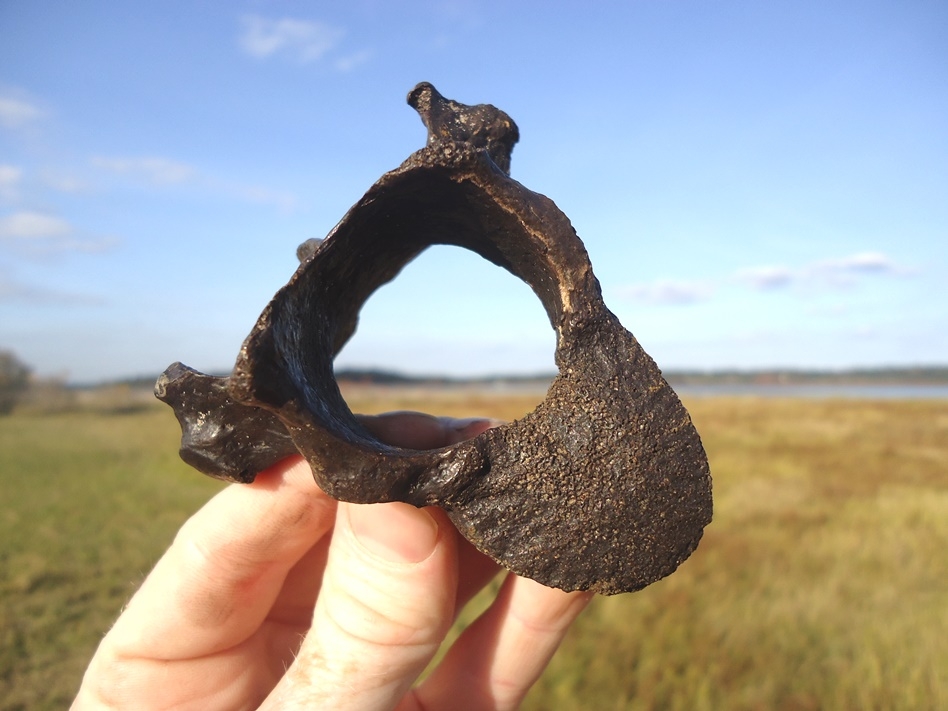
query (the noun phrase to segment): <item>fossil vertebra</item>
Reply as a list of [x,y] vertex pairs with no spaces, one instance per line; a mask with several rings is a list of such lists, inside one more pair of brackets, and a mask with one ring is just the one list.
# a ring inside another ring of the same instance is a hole
[[[564,590],[592,590],[607,594],[637,590],[671,573],[692,553],[712,515],[711,480],[705,451],[687,412],[650,357],[606,307],[584,246],[565,215],[547,197],[530,191],[508,176],[511,151],[520,134],[508,115],[490,105],[467,106],[445,99],[429,84],[419,84],[408,97],[428,129],[428,144],[374,184],[323,241],[300,248],[301,266],[263,312],[242,347],[232,374],[225,379],[204,375],[176,363],[163,374],[155,387],[158,397],[173,406],[183,429],[182,457],[212,477],[244,482],[285,456],[298,452],[308,460],[318,484],[334,498],[361,503],[392,501],[441,506],[468,541],[512,571]],[[368,297],[429,245],[456,245],[473,251],[528,283],[540,298],[557,336],[556,361],[559,371],[543,402],[531,414],[456,445],[437,450],[404,450],[381,443],[362,427],[346,405],[333,375],[333,358],[355,331],[358,313]]]

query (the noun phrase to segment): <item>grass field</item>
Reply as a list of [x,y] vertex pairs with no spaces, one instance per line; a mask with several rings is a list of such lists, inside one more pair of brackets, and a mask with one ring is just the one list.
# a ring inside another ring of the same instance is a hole
[[[636,594],[594,600],[525,704],[526,709],[680,709],[879,710],[948,708],[948,402],[899,402],[703,399],[687,402],[706,445],[714,475],[715,519],[695,555],[674,575]],[[53,415],[17,415],[0,419],[0,540],[0,709],[57,709],[67,707],[96,643],[184,520],[220,487],[177,461],[177,424],[168,408],[150,408],[125,414],[78,412]],[[406,408],[445,414],[516,417],[531,409],[539,396],[493,397],[486,394],[379,393],[368,388],[346,394],[354,411],[369,412]]]

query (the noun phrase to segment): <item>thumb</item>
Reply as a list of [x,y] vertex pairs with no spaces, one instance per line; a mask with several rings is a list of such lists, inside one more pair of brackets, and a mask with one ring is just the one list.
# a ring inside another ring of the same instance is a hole
[[263,708],[311,707],[323,709],[393,709],[437,651],[452,622],[457,585],[456,533],[444,514],[436,509],[418,509],[403,503],[364,505],[340,503],[323,583],[311,627],[292,665]]

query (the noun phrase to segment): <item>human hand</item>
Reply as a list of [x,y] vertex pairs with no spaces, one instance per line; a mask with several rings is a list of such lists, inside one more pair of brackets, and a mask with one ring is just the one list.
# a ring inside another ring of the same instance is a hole
[[[458,638],[440,664],[420,685],[411,688],[441,644],[460,608],[497,573],[498,566],[461,537],[440,508],[417,509],[404,503],[357,505],[334,501],[316,486],[307,462],[294,457],[260,474],[252,484],[226,487],[187,522],[101,644],[87,670],[73,709],[291,709],[300,708],[416,711],[514,709],[544,669],[570,625],[591,597],[589,593],[566,593],[509,573],[490,607]],[[492,426],[488,420],[456,421],[409,412],[363,418],[363,424],[384,442],[413,449],[438,448],[473,437]]]

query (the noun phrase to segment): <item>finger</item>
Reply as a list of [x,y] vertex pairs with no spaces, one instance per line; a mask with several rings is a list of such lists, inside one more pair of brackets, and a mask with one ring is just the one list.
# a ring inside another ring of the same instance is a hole
[[491,418],[469,418],[461,419],[442,417],[441,420],[448,434],[446,445],[458,443],[475,437],[489,429],[503,425],[504,421]]
[[357,418],[370,432],[384,442],[397,446],[416,450],[434,449],[457,443],[476,436],[501,422],[486,418],[457,419],[444,417],[439,417],[417,412],[402,411],[387,413],[380,415],[361,415]]
[[334,520],[335,503],[315,485],[309,466],[299,458],[282,462],[259,476],[252,485],[233,485],[223,490],[183,526],[172,545],[139,590],[109,635],[114,651],[120,655],[173,660],[211,654],[240,643],[260,626],[281,590],[288,572],[328,531]]
[[[408,411],[396,411],[373,416],[363,415],[357,416],[364,426],[382,441],[393,445],[417,449],[432,449],[457,443],[474,437],[493,427],[503,424],[500,420],[485,418],[458,419],[447,417],[437,417],[423,413]],[[458,534],[459,580],[456,607],[458,611],[497,574],[499,566]]]
[[320,590],[323,572],[326,565],[331,537],[327,535],[308,551],[287,574],[283,587],[266,618],[263,627],[267,632],[266,646],[268,651],[266,655],[277,672],[273,676],[274,682],[279,679],[295,658],[301,643],[311,624],[314,606]]
[[456,534],[458,550],[458,572],[459,578],[455,609],[456,614],[482,589],[495,577],[500,569],[500,565],[479,551],[469,542],[460,535]]
[[326,565],[331,537],[326,535],[315,545],[290,569],[285,578],[284,584],[267,617],[268,621],[285,624],[303,624],[307,629],[311,621],[313,609],[322,581],[322,573]]
[[[378,416],[358,416],[384,441],[401,446],[450,444],[471,438],[496,425],[500,421],[483,418],[456,419],[411,412],[394,412]],[[328,537],[305,556],[288,574],[284,588],[267,619],[299,628],[302,621],[308,626],[322,577],[311,574],[313,570],[323,570],[328,550]],[[459,544],[459,568],[462,573],[459,586],[457,610],[493,578],[500,566],[460,537]],[[295,634],[289,629],[288,634]]]
[[[477,711],[516,709],[529,689],[540,676],[572,623],[591,598],[593,593],[569,593],[545,587],[534,581],[510,574],[507,578],[493,604],[458,639],[438,667],[414,693],[412,701],[406,703],[406,708],[444,709]],[[461,687],[466,691],[462,696],[456,692]]]
[[262,708],[391,709],[405,693],[436,652],[452,621],[457,583],[456,535],[446,516],[438,509],[419,509],[400,503],[367,505],[340,504],[325,575],[310,630],[295,661]]

